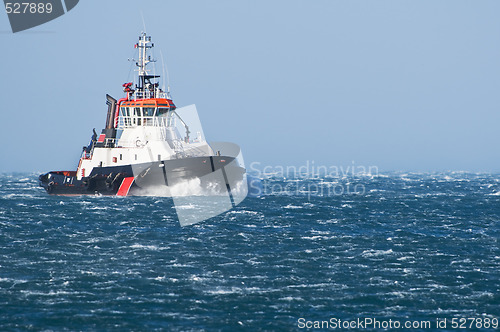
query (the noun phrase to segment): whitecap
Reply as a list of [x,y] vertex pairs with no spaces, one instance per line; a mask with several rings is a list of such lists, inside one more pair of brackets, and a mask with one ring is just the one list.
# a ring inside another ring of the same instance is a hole
[[316,240],[324,238],[325,237],[317,235],[315,236],[306,236],[300,237],[303,239],[312,240]]
[[299,301],[304,300],[300,297],[294,297],[296,298],[289,296],[281,298],[278,300],[285,301]]
[[209,290],[205,292],[212,295],[223,295],[230,294],[241,293],[241,290],[237,288],[232,288],[230,289],[223,289]]
[[393,250],[392,249],[386,250],[377,250],[371,249],[369,250],[364,250],[361,255],[366,258],[367,257],[376,257],[385,255],[389,255],[393,254]]
[[161,250],[162,249],[157,246],[153,245],[147,245],[135,244],[131,246],[130,247],[130,248],[135,249],[143,249],[155,251]]
[[196,206],[190,203],[191,204],[181,205],[176,205],[176,209],[192,209],[196,208]]

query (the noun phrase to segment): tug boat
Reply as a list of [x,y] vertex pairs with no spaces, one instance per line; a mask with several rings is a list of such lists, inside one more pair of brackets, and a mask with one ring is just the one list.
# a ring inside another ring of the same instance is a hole
[[177,108],[172,99],[169,90],[163,92],[158,81],[159,75],[152,75],[147,65],[155,61],[148,53],[154,46],[149,35],[142,33],[134,47],[138,50],[137,71],[137,83],[128,82],[123,85],[125,97],[118,100],[106,94],[108,108],[105,127],[98,136],[94,128],[90,144],[84,147],[76,171],[52,171],[39,176],[39,182],[49,195],[116,195],[121,196],[136,195],[173,196],[180,192],[185,194],[187,187],[195,186],[215,194],[228,194],[233,206],[242,200],[233,197],[235,190],[244,188],[242,197],[247,194],[246,174],[239,147],[232,143],[208,143],[203,134],[195,105]]

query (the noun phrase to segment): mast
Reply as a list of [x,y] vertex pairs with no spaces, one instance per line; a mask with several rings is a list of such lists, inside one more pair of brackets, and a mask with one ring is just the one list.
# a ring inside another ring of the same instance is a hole
[[134,46],[139,49],[139,58],[136,63],[138,74],[138,84],[136,84],[136,90],[138,98],[155,98],[158,93],[160,92],[158,86],[160,84],[151,82],[151,79],[159,78],[159,75],[149,75],[149,70],[147,69],[147,65],[152,62],[156,62],[156,60],[151,58],[148,54],[148,49],[154,48],[154,44],[151,40],[151,36],[147,36],[143,31],[139,37],[139,42]]

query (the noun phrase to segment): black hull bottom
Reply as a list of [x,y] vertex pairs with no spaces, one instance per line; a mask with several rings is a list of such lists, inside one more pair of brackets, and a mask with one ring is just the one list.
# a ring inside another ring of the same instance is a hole
[[202,188],[209,188],[214,194],[218,190],[224,191],[236,186],[236,181],[242,181],[245,175],[245,170],[239,166],[233,157],[223,156],[213,156],[209,157],[198,157],[169,160],[132,165],[94,168],[89,176],[78,180],[75,172],[59,171],[47,173],[39,176],[40,184],[50,195],[119,195],[123,196],[130,195],[148,195],[169,196],[176,193],[169,192],[170,188],[179,189],[184,192],[182,188],[191,181]]

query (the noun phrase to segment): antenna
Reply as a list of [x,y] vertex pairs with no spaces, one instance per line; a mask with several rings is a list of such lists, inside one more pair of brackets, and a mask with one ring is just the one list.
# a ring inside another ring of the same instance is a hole
[[140,12],[143,24],[144,33],[148,32],[146,31],[146,27],[144,17],[142,10],[140,10]]
[[[165,78],[165,71],[166,69],[167,87],[167,94],[170,98],[170,83],[169,76],[168,67],[165,65],[163,55],[163,53],[160,49],[161,59],[162,59],[163,75]],[[165,86],[163,86],[163,90],[165,90]]]

